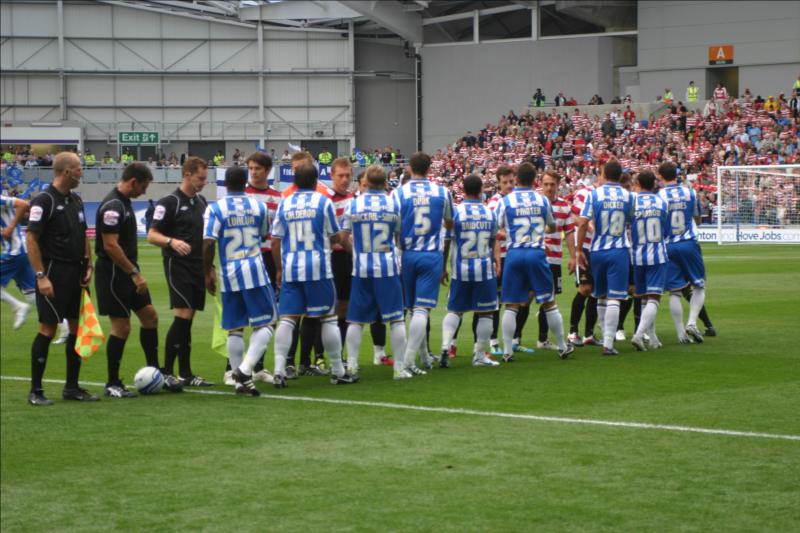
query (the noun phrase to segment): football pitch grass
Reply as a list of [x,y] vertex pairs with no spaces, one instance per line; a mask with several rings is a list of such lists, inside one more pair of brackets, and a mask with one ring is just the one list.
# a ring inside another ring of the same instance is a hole
[[[719,336],[699,345],[678,345],[665,300],[657,320],[664,349],[638,354],[628,342],[617,343],[621,356],[603,359],[596,348],[581,348],[565,362],[552,351],[538,351],[496,368],[472,368],[470,318],[462,329],[454,368],[395,383],[389,367],[373,367],[369,334],[361,354],[361,383],[334,388],[326,378],[303,377],[280,391],[261,383],[262,398],[234,397],[229,387],[84,404],[60,401],[64,367],[63,346],[51,346],[45,388],[55,406],[35,409],[26,404],[35,313],[20,331],[12,331],[13,315],[4,303],[0,322],[2,531],[215,530],[367,531],[592,530],[797,531],[800,525],[800,356],[798,343],[800,288],[800,246],[703,246],[709,281],[707,306]],[[210,349],[212,306],[194,320],[192,365],[197,374],[220,383],[225,361]],[[160,316],[161,360],[164,336],[172,318],[159,253],[143,242],[141,265]],[[97,395],[105,378],[105,346],[83,366],[81,380]],[[144,363],[135,322],[121,367],[127,383]],[[432,317],[431,348],[438,352],[445,292]],[[568,277],[558,302],[566,322],[574,288]],[[523,336],[527,345],[535,344],[537,324],[532,314]],[[633,319],[629,316],[626,330],[630,336]]]

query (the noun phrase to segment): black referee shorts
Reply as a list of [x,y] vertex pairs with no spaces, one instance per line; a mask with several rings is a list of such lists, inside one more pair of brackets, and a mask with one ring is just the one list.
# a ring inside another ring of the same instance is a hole
[[586,259],[587,263],[587,268],[579,267],[575,267],[579,269],[578,274],[578,280],[575,286],[586,285],[593,285],[593,279],[591,271],[590,256],[589,252],[584,248],[584,255]]
[[80,283],[85,271],[84,266],[80,263],[68,263],[51,260],[44,260],[45,273],[53,286],[54,298],[48,298],[39,293],[37,283],[36,300],[39,322],[45,324],[59,324],[63,319],[78,320],[81,302],[81,290]]
[[562,294],[562,265],[550,264],[550,267],[553,279],[554,289],[555,294]]
[[169,289],[170,301],[170,308],[187,308],[202,311],[205,305],[205,294],[204,277],[201,260],[181,260],[170,257],[164,260],[164,269]]
[[349,301],[351,291],[353,262],[352,255],[345,252],[332,252],[331,259],[334,283],[338,300]]
[[262,258],[264,262],[270,282],[274,290],[279,290],[276,284],[276,274],[277,270],[271,251],[262,251]]
[[110,260],[99,258],[96,263],[95,270],[95,291],[98,302],[98,311],[100,315],[116,318],[129,318],[132,311],[137,311],[152,303],[149,292],[142,294],[138,294],[132,278]]

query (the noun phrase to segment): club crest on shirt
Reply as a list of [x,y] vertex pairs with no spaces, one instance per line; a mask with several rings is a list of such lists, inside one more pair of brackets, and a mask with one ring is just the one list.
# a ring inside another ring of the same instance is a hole
[[153,219],[156,220],[162,220],[165,214],[165,207],[161,205],[158,205],[154,211],[153,215]]

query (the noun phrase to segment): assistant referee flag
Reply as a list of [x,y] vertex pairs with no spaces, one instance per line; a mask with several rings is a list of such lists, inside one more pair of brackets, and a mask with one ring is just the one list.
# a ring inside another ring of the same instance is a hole
[[97,349],[104,343],[105,338],[100,324],[94,306],[87,290],[82,290],[82,296],[75,348],[76,353],[83,359],[86,360],[97,351]]

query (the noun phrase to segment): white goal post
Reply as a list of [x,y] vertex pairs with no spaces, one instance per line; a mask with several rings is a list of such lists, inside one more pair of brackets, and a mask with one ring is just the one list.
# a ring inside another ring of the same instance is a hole
[[716,230],[700,227],[700,233],[707,233],[702,240],[724,243],[800,243],[800,164],[788,165],[724,166],[717,167],[717,191],[715,215],[716,219]]

